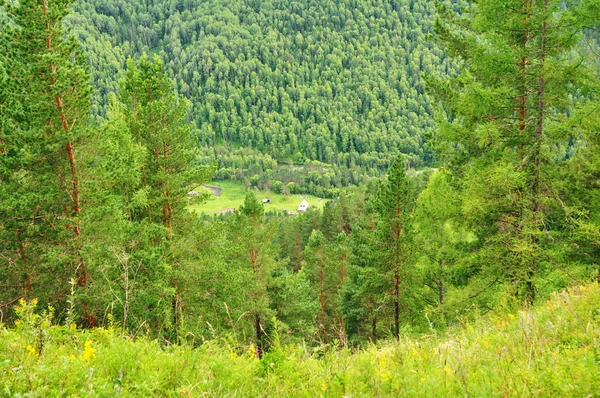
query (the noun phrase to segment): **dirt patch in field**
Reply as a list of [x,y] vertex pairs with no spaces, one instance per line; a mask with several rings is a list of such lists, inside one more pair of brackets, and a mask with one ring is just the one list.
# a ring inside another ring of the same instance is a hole
[[217,187],[206,185],[204,185],[202,186],[210,190],[215,196],[220,197],[222,192],[222,189]]
[[215,214],[227,214],[232,213],[236,210],[233,208],[228,208],[226,209],[221,210],[217,210],[216,209]]

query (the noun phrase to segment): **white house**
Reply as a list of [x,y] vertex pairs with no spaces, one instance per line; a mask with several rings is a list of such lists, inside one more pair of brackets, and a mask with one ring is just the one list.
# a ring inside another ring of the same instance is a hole
[[308,209],[309,205],[309,203],[305,200],[303,200],[299,205],[297,210],[299,211],[297,212],[304,212]]

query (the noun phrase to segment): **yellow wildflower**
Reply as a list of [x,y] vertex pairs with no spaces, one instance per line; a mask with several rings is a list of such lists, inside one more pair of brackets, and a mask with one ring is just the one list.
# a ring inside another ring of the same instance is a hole
[[327,385],[326,381],[324,380],[323,379],[321,386],[321,391],[326,391],[328,386]]
[[256,359],[256,355],[257,349],[255,345],[253,344],[251,344],[248,348],[247,352],[246,353],[246,357],[250,359]]
[[94,358],[96,353],[96,349],[92,347],[92,343],[94,343],[90,340],[87,340],[84,346],[84,350],[81,355],[81,359],[85,361],[89,361]]
[[26,347],[30,356],[34,357],[38,357],[39,355],[35,348],[30,345],[26,345],[28,346]]
[[236,353],[232,350],[230,348],[229,353],[229,357],[232,359],[237,359],[238,357]]
[[378,372],[378,373],[379,376],[383,382],[386,382],[392,379],[392,375],[391,371],[387,370]]
[[390,370],[389,369],[391,362],[390,358],[388,356],[387,357],[385,351],[380,357],[378,362],[379,366],[378,368],[378,372],[377,372],[382,381],[386,382],[392,378],[392,374]]

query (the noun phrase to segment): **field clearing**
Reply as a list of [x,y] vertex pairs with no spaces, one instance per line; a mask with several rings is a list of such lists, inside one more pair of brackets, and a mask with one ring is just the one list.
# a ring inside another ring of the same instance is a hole
[[[230,209],[237,209],[243,202],[248,189],[242,184],[230,181],[215,181],[206,185],[216,188],[221,189],[221,195],[217,196],[208,188],[204,186],[196,188],[196,191],[204,190],[212,193],[209,199],[204,203],[197,205],[189,205],[190,210],[211,215],[225,212]],[[311,195],[302,195],[296,194],[284,195],[260,190],[256,190],[257,200],[269,199],[273,202],[264,204],[265,213],[274,210],[280,211],[297,212],[298,205],[305,199],[311,207],[322,209],[324,205],[329,199],[321,199]]]

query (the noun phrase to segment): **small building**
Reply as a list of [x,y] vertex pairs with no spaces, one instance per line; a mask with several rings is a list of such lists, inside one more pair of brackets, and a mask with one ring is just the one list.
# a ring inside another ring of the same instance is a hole
[[299,205],[297,210],[299,211],[297,212],[304,212],[308,209],[309,205],[309,203],[305,200],[303,200]]
[[267,198],[268,199],[263,199],[262,202],[263,204],[272,203],[272,200]]

